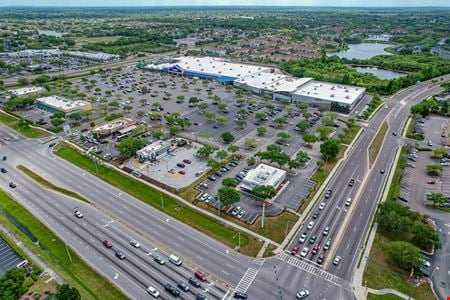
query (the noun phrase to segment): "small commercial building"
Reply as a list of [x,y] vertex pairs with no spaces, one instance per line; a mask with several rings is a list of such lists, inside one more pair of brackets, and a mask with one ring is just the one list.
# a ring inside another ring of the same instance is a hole
[[13,97],[26,97],[35,96],[41,94],[45,89],[41,87],[37,87],[31,86],[33,87],[27,87],[21,88],[14,90],[10,90],[9,92],[12,98]]
[[62,112],[68,114],[72,114],[77,112],[86,111],[92,110],[92,104],[86,101],[78,100],[70,100],[62,97],[56,96],[47,96],[49,97],[44,97],[36,99],[36,106],[41,109],[54,113],[58,112]]
[[243,179],[241,183],[241,188],[246,189],[244,190],[252,191],[254,187],[259,186],[271,186],[276,189],[278,189],[280,185],[286,178],[286,171],[261,163],[260,165],[253,169],[251,169]]
[[163,141],[160,140],[152,143],[137,151],[136,154],[137,159],[142,163],[146,162],[147,161],[152,161],[156,160],[163,155],[169,152],[171,146],[169,142]]
[[121,130],[129,128],[136,124],[136,123],[133,119],[129,118],[120,118],[98,126],[93,129],[93,132],[96,137],[99,138],[105,137],[121,131]]

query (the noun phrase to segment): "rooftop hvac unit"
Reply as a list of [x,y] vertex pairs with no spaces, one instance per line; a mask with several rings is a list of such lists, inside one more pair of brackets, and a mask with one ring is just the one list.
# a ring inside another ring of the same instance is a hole
[[347,89],[344,91],[348,93],[350,91]]
[[349,99],[349,96],[348,95],[344,98]]
[[222,71],[217,72],[220,74],[222,74]]
[[336,95],[332,94],[329,96],[333,97]]

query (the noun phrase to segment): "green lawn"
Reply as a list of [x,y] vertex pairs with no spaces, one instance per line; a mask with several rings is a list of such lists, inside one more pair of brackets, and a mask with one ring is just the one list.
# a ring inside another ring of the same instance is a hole
[[249,226],[249,229],[278,243],[280,243],[285,239],[286,229],[287,227],[287,232],[289,232],[297,221],[299,217],[296,215],[287,211],[286,211],[277,216],[271,217],[265,217],[265,224],[264,228],[261,228],[261,217],[251,226]]
[[277,247],[272,244],[270,244],[266,249],[263,254],[263,257],[269,257],[274,256],[274,253],[273,252],[276,248]]
[[86,198],[75,192],[66,189],[55,185],[44,178],[30,169],[22,165],[18,165],[17,168],[37,182],[47,188],[63,194],[70,197],[80,200],[87,203],[90,203],[90,201],[86,199]]
[[380,129],[377,133],[369,147],[369,163],[371,167],[375,161],[383,143],[386,133],[389,127],[386,121],[384,121]]
[[395,202],[400,191],[400,184],[402,176],[405,163],[405,160],[404,155],[406,154],[407,148],[402,146],[400,156],[396,166],[395,167],[394,173],[391,184],[389,188],[387,199],[387,201],[394,200]]
[[403,299],[393,294],[379,295],[377,295],[369,293],[368,296],[367,300],[401,300]]
[[391,241],[379,232],[377,232],[371,251],[368,264],[363,279],[363,284],[367,284],[368,287],[376,289],[389,288],[395,289],[416,299],[417,300],[422,300],[435,299],[433,293],[429,284],[420,285],[418,288],[414,287],[413,282],[415,280],[408,282],[409,276],[409,272],[403,270],[395,266],[395,264],[385,252],[386,245]]
[[[35,253],[47,264],[53,269],[68,283],[78,289],[81,294],[83,299],[127,299],[115,286],[89,266],[73,251],[66,247],[65,243],[61,240],[40,221],[36,218],[26,209],[15,201],[7,194],[0,189],[0,208],[5,210],[17,220],[29,229],[35,237],[39,240],[40,246],[35,244],[22,232],[16,227],[9,220],[4,214],[0,214],[0,222],[16,235]],[[68,253],[70,254],[71,260],[69,258]]]
[[[174,199],[131,177],[111,168],[100,165],[98,167],[99,174],[97,176],[95,165],[92,160],[67,145],[62,145],[55,150],[57,155],[90,172],[108,183],[117,187],[148,204],[208,235],[231,247],[235,247],[238,245],[237,230],[226,226],[218,221],[214,220]],[[262,245],[260,241],[241,232],[241,252],[250,255],[255,256]],[[161,200],[161,193],[164,204],[162,208]]]
[[31,138],[38,138],[47,137],[51,135],[51,134],[45,131],[38,128],[35,128],[24,125],[19,124],[19,120],[3,112],[0,112],[0,122],[13,129],[19,132],[26,137]]

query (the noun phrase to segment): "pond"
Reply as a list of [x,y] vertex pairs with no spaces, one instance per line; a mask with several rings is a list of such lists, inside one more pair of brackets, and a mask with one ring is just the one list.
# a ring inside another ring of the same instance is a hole
[[402,73],[389,70],[379,69],[375,67],[355,67],[356,70],[360,73],[370,73],[381,79],[384,79],[389,80],[398,78],[403,77],[407,75],[406,73]]
[[349,49],[342,51],[337,52],[327,53],[327,56],[331,56],[335,55],[341,58],[354,59],[369,59],[375,56],[380,55],[391,55],[383,49],[395,46],[390,44],[368,43],[362,43],[358,44],[348,44]]

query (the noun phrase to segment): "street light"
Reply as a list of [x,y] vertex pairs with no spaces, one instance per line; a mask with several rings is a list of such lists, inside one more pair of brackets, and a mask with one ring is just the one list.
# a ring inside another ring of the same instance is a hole
[[430,277],[430,279],[431,281],[433,277],[436,270],[439,270],[439,266],[436,266],[433,270],[433,271]]
[[241,243],[240,232],[239,230],[237,234],[233,236],[233,240],[237,235],[238,237],[238,249],[239,251],[241,247]]

